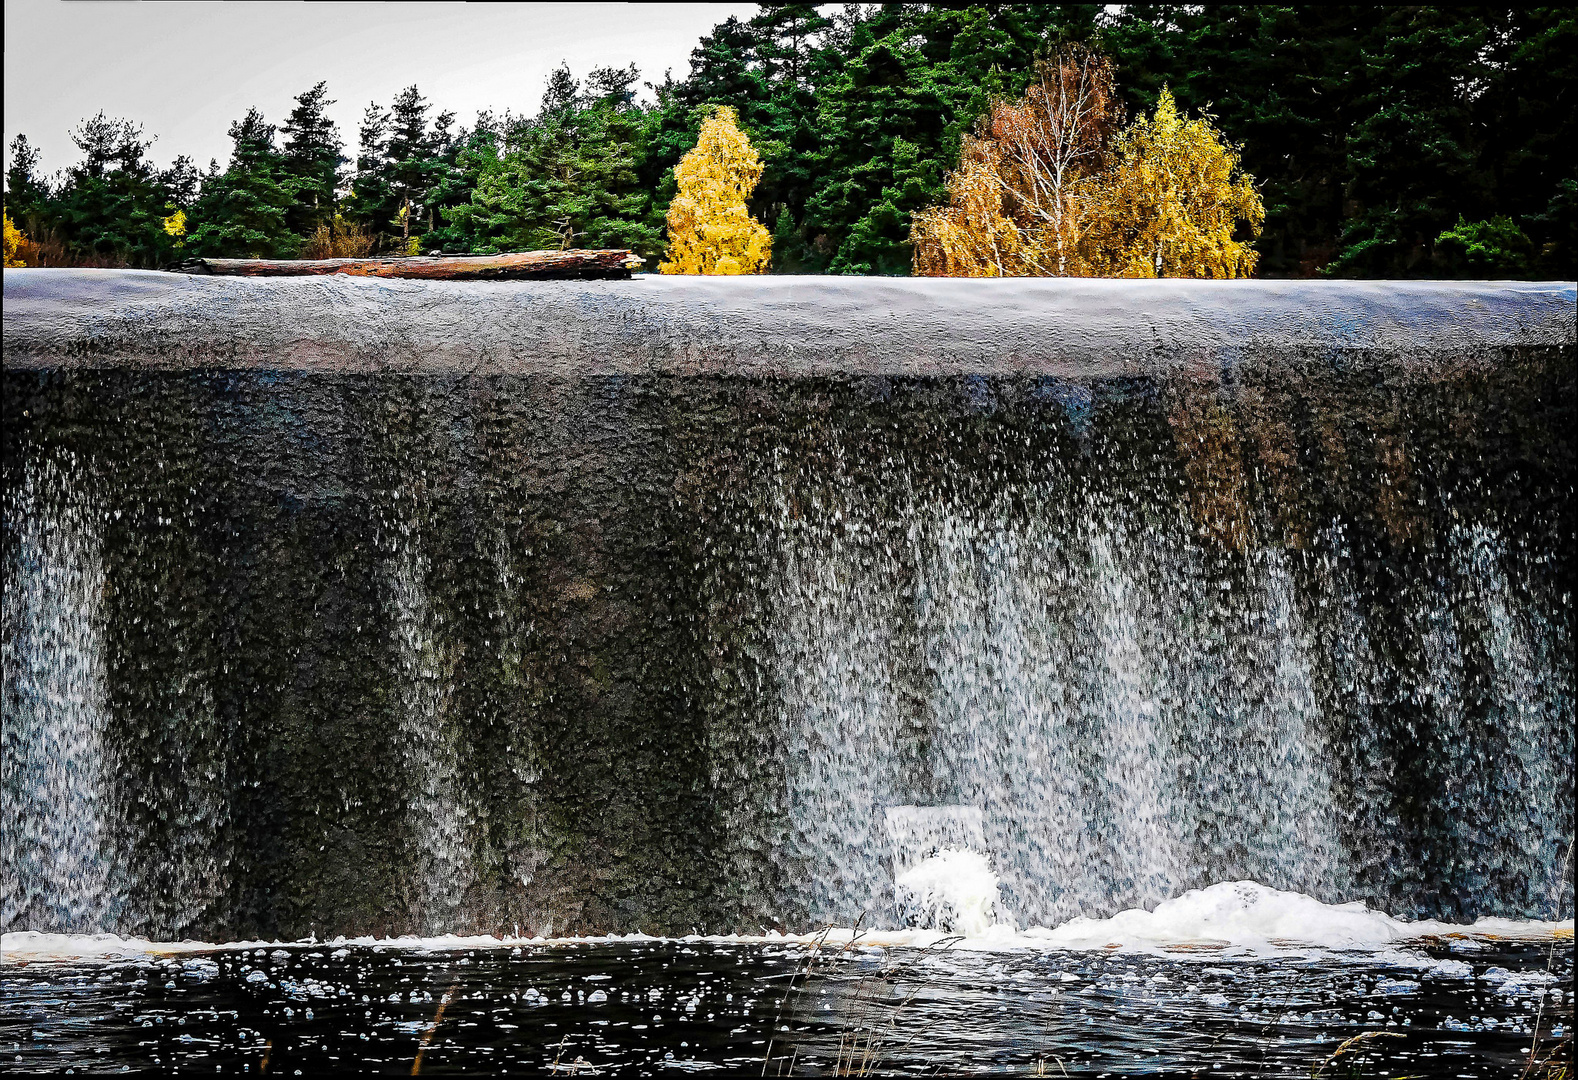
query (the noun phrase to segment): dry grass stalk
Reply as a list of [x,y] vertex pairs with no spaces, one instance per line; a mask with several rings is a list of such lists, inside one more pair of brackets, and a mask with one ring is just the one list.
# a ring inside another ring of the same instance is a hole
[[[1572,1080],[1573,1042],[1570,1017],[1567,1033],[1563,1039],[1557,1041],[1542,1057],[1539,1053],[1541,1024],[1545,1015],[1547,996],[1542,995],[1533,1026],[1534,1031],[1524,1069],[1520,1075],[1520,1080]],[[1568,882],[1568,874],[1571,868],[1574,843],[1570,842],[1556,886],[1555,913],[1559,917],[1561,892]],[[1546,971],[1549,975],[1553,971],[1557,945],[1565,938],[1558,934],[1553,937],[1548,954]]]
[[[766,1076],[773,1057],[772,1052],[776,1037],[776,1033],[780,1030],[784,1005],[793,991],[796,980],[807,978],[814,969],[833,927],[829,925],[810,943],[803,964],[792,973],[784,994],[780,998],[773,1022],[773,1032],[770,1036],[764,1058],[762,1075]],[[850,940],[840,951],[847,951],[861,936],[859,926],[864,917],[864,912],[855,924],[855,931]],[[797,1049],[787,1062],[788,1073],[783,1072],[785,1063],[781,1060],[778,1075],[792,1074]]]
[[[923,949],[915,959],[906,964],[887,966],[877,975],[860,979],[853,996],[855,1015],[847,1021],[841,1034],[832,1074],[838,1076],[871,1076],[880,1068],[895,1033],[899,1017],[918,997],[925,984],[915,979],[911,988],[896,1004],[889,1004],[886,988],[904,982],[908,969],[922,963],[933,954],[951,948],[962,937],[947,937]],[[780,1000],[773,1024],[775,1034],[781,1027],[784,1006],[798,981],[802,982],[815,972],[818,964],[848,953],[858,945],[864,934],[859,928],[862,915],[850,940],[829,951],[827,939],[832,927],[827,927],[809,944],[805,961],[791,976],[789,984]],[[781,1057],[773,1075],[792,1075],[798,1054],[797,1049],[786,1059]],[[762,1075],[766,1076],[773,1062],[771,1039],[764,1060]],[[897,1048],[902,1053],[918,1036],[913,1035]]]
[[425,1029],[416,1054],[411,1071],[411,1076],[419,1075],[426,1051],[443,1020],[444,1013],[451,1002],[458,987],[457,983],[451,985],[444,994],[438,1006],[432,1021]]
[[1379,1031],[1366,1031],[1352,1037],[1345,1041],[1323,1062],[1312,1071],[1312,1080],[1319,1080],[1340,1057],[1363,1051],[1374,1041],[1383,1038],[1400,1039],[1406,1037],[1399,1033]]

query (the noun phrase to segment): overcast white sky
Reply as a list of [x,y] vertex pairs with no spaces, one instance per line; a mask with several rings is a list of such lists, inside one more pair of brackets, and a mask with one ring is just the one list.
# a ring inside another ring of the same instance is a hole
[[99,110],[143,124],[145,136],[158,136],[150,155],[161,165],[186,152],[201,166],[229,157],[228,125],[254,105],[275,125],[285,118],[295,95],[326,79],[342,135],[354,155],[358,121],[370,99],[384,104],[413,81],[437,109],[451,109],[468,126],[479,109],[535,112],[549,72],[564,59],[579,78],[595,66],[637,64],[645,80],[660,81],[665,67],[685,77],[691,52],[700,37],[731,14],[750,17],[755,4],[551,4],[219,2],[132,2],[128,0],[5,0],[4,136],[7,147],[19,131],[40,150],[42,171],[52,173],[77,159],[68,131]]

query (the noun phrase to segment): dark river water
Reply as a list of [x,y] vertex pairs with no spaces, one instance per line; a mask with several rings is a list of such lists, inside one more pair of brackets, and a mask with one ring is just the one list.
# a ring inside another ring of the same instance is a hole
[[[1554,945],[1461,942],[1381,953],[1288,952],[1264,958],[1066,951],[993,953],[870,947],[808,949],[800,945],[670,940],[427,951],[383,946],[290,945],[99,962],[7,961],[1,969],[0,1056],[5,1071],[319,1074],[327,1072],[437,1073],[547,1071],[579,1075],[721,1071],[762,1075],[1021,1073],[1054,1076],[1146,1075],[1517,1076],[1538,1036],[1541,1056],[1572,1030],[1573,949],[1570,937]],[[1327,1063],[1344,1041],[1376,1033]]]

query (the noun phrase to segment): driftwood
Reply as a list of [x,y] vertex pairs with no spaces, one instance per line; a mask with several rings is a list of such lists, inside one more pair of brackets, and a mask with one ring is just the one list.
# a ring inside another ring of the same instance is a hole
[[194,258],[168,268],[180,273],[246,276],[348,275],[393,278],[412,278],[442,280],[613,279],[629,278],[631,268],[641,266],[640,259],[627,249],[584,250],[574,249],[484,255],[424,256],[380,258],[337,258],[317,260],[281,260]]

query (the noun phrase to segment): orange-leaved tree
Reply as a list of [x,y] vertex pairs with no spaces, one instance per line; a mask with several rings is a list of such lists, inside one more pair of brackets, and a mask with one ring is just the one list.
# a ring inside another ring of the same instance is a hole
[[1081,247],[1098,199],[1090,181],[1104,170],[1113,136],[1122,119],[1110,60],[1082,45],[1062,47],[1053,60],[1037,62],[1034,80],[1021,101],[995,101],[973,135],[962,138],[960,166],[948,177],[949,204],[916,214],[912,224],[915,273],[942,276],[1062,276],[1088,273]]
[[764,171],[761,159],[740,127],[735,109],[720,106],[703,123],[697,145],[683,156],[674,171],[679,190],[667,212],[670,257],[658,267],[664,274],[740,275],[765,272],[770,255],[770,236],[766,228],[749,214],[746,203]]
[[1250,238],[1259,235],[1266,213],[1251,176],[1241,171],[1239,154],[1204,116],[1192,120],[1180,114],[1169,88],[1163,87],[1154,116],[1140,118],[1119,136],[1112,168],[1102,177],[1099,210],[1086,237],[1092,265],[1098,274],[1126,277],[1185,277],[1238,278],[1252,274],[1258,257]]

